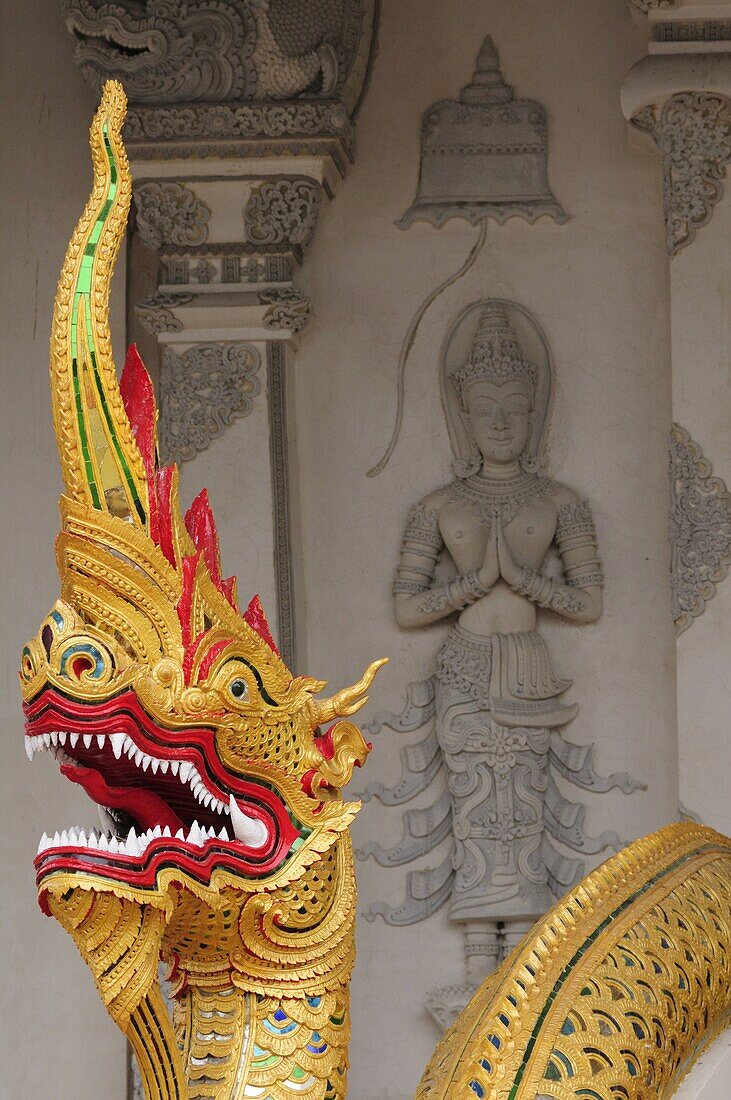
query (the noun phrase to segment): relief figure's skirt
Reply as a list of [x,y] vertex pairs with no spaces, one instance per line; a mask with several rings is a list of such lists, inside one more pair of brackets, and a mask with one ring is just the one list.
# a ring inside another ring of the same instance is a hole
[[566,724],[577,710],[563,705],[558,698],[571,684],[555,676],[544,640],[535,632],[477,636],[456,625],[438,656],[436,693],[437,733],[447,769],[452,803],[456,877],[449,913],[452,920],[525,918],[542,915],[552,902],[542,850],[551,729]]

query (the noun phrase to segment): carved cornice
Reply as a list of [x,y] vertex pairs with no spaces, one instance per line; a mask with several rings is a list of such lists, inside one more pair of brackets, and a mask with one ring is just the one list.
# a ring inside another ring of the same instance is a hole
[[642,14],[647,14],[651,11],[660,8],[669,8],[675,6],[677,0],[628,0],[629,7]]
[[669,467],[671,498],[669,521],[669,534],[671,549],[671,577],[672,611],[677,633],[683,633],[702,612],[715,594],[717,584],[726,577],[731,560],[731,495],[722,479],[712,476],[712,467],[699,446],[680,425],[674,424],[670,436],[670,460]]
[[673,256],[692,242],[698,230],[710,220],[714,206],[722,197],[727,164],[731,158],[731,101],[724,95],[702,91],[676,93],[669,97],[659,113],[655,105],[649,105],[633,116],[632,121],[636,127],[652,135],[663,157],[663,200],[668,254]]
[[191,459],[222,434],[226,426],[234,420],[248,415],[260,390],[259,370],[260,354],[253,345],[245,343],[220,343],[196,344],[180,355],[170,347],[164,348],[160,381],[160,421],[159,432],[161,451],[165,462],[181,462]]
[[316,181],[304,177],[267,180],[258,185],[251,193],[244,212],[245,238],[254,245],[266,244],[270,245],[291,244],[306,248],[310,241],[316,225],[321,199],[321,187]]
[[264,316],[264,322],[267,328],[275,330],[287,330],[295,334],[303,330],[309,321],[311,306],[309,298],[299,289],[294,287],[283,289],[273,289],[262,291],[258,299],[263,303],[272,303],[271,307],[267,310]]
[[182,323],[172,312],[173,308],[184,305],[192,300],[192,294],[167,294],[159,293],[142,300],[134,306],[134,312],[144,328],[153,335],[159,335],[165,332],[177,332],[182,330]]
[[137,231],[148,246],[156,250],[163,245],[200,245],[207,240],[210,209],[187,185],[173,182],[148,181],[135,187],[134,192]]
[[153,160],[245,156],[261,158],[305,155],[331,157],[340,174],[344,175],[352,158],[353,127],[342,102],[325,100],[316,102],[257,104],[231,104],[158,107],[129,109],[124,132],[126,144],[131,157],[136,160]]
[[189,0],[184,4],[170,4],[168,0],[117,0],[112,4],[96,0],[65,0],[66,27],[74,37],[74,58],[87,82],[98,89],[106,78],[122,81],[132,104],[186,104],[330,98],[338,98],[351,114],[357,107],[369,72],[378,0],[344,0],[330,5],[314,0],[280,0],[276,5],[264,0]]

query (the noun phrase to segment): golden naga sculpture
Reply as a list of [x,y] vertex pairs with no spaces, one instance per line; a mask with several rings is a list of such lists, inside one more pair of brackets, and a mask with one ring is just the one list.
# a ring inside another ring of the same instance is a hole
[[[70,932],[94,976],[102,1001],[135,1050],[148,1100],[343,1100],[347,1089],[348,988],[354,953],[355,882],[348,827],[359,807],[344,800],[340,791],[370,749],[348,718],[358,710],[381,662],[374,662],[357,684],[318,701],[323,682],[289,674],[278,653],[256,597],[241,614],[233,579],[222,579],[215,523],[204,492],[181,517],[175,468],[158,465],[153,387],[133,347],[118,384],[107,325],[109,285],[129,209],[132,182],[120,136],[126,101],[120,84],[109,82],[91,129],[94,189],[68,248],[55,303],[51,351],[53,411],[65,485],[57,550],[62,594],[21,656],[27,755],[46,749],[99,806],[104,832],[72,828],[42,839],[35,862],[40,905]],[[696,1056],[731,1017],[731,841],[701,826],[673,825],[629,847],[591,874],[540,921],[474,998],[438,1046],[417,1093],[417,1100],[664,1100]],[[167,965],[175,1004],[171,1020],[157,980],[160,959]]]
[[[370,749],[348,717],[359,708],[381,662],[374,662],[355,686],[318,701],[324,682],[291,675],[279,656],[257,597],[240,613],[234,580],[222,578],[216,529],[205,492],[196,499],[184,519],[179,511],[176,468],[159,466],[156,443],[156,409],[150,379],[133,347],[118,384],[107,319],[110,282],[130,206],[131,176],[120,134],[127,102],[120,84],[109,82],[92,125],[93,191],[67,250],[55,302],[51,347],[52,404],[65,488],[57,550],[62,595],[21,655],[27,753],[52,751],[66,777],[82,787],[100,807],[104,832],[71,829],[41,840],[36,865],[40,905],[69,931],[92,972],[107,1010],[134,1046],[148,1098],[342,1098],[346,1090],[349,979],[354,955],[355,882],[348,830],[359,804],[344,801],[340,791]],[[173,1029],[158,985],[158,960],[168,964],[176,1009]]]
[[687,823],[671,825],[635,842],[590,874],[541,920],[483,986],[439,1044],[417,1090],[416,1100],[663,1100],[672,1096],[683,1076],[703,1049],[731,1020],[731,840],[705,827]]

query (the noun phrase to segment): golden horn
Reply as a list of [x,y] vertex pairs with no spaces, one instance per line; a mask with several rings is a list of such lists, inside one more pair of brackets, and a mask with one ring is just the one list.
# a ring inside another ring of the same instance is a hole
[[342,689],[329,698],[321,700],[311,700],[310,704],[315,726],[339,717],[348,717],[354,714],[367,702],[367,698],[364,694],[373,682],[374,678],[381,667],[388,662],[388,658],[382,658],[371,663],[359,681],[350,687]]

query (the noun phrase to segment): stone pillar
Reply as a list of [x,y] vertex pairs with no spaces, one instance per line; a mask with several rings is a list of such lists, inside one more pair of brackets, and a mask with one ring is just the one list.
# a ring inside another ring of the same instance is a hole
[[731,349],[729,337],[731,294],[731,205],[723,197],[728,162],[731,158],[731,2],[700,3],[695,0],[630,0],[632,7],[646,12],[650,40],[648,55],[629,72],[621,93],[622,109],[636,138],[659,150],[662,160],[662,203],[670,268],[673,425],[670,434],[670,524],[674,620],[676,624],[680,805],[726,833],[731,832],[731,805],[726,787],[731,763],[729,667],[731,663],[731,585],[723,583],[731,560],[731,497],[724,484],[731,479]]
[[[310,316],[310,302],[294,281],[320,214],[352,160],[353,120],[363,95],[374,45],[377,0],[348,0],[330,6],[306,2],[270,7],[268,0],[218,0],[215,5],[192,3],[163,11],[154,1],[122,0],[117,5],[91,5],[84,0],[69,0],[65,7],[67,25],[75,39],[74,56],[85,78],[98,89],[108,77],[122,80],[130,102],[124,135],[134,177],[134,216],[127,263],[128,336],[137,343],[159,390],[162,458],[180,463],[183,497],[208,482],[223,531],[224,554],[233,541],[238,559],[224,563],[246,589],[260,592],[285,660],[295,669],[304,659],[296,650],[297,561],[292,536],[297,491],[291,475],[294,449],[292,411],[287,399],[295,349]],[[226,432],[209,467],[204,452]],[[188,464],[200,455],[194,477]]]

